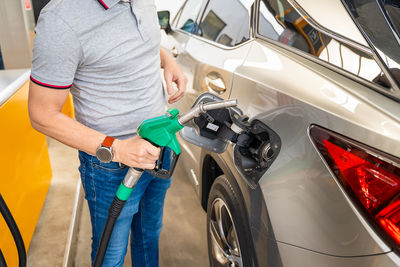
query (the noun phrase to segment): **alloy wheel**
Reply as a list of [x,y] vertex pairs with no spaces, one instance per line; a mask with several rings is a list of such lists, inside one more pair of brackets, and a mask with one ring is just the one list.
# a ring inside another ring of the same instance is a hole
[[229,209],[225,202],[221,198],[216,198],[213,202],[211,208],[211,215],[209,223],[209,229],[211,238],[212,252],[214,260],[218,262],[219,266],[234,267],[242,267],[243,265],[242,255],[238,238],[234,223]]

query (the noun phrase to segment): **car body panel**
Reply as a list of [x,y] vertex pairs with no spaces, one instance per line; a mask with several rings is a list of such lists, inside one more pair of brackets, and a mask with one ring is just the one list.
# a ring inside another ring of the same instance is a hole
[[318,253],[282,243],[278,243],[278,247],[281,254],[282,266],[289,267],[318,267],[322,266],[325,267],[351,267],[360,266],[364,267],[387,266],[398,266],[400,263],[397,257],[394,253],[388,253],[369,256],[363,257],[337,257],[329,255]]
[[[246,115],[261,120],[278,134],[283,142],[279,156],[259,182],[263,192],[276,240],[323,253],[340,256],[356,256],[376,254],[391,251],[388,247],[379,239],[349,202],[313,146],[308,135],[308,129],[311,124],[317,124],[394,155],[400,156],[399,129],[398,120],[393,119],[396,108],[384,113],[384,107],[392,105],[394,101],[370,90],[370,97],[388,104],[379,108],[353,93],[357,83],[323,67],[300,57],[293,53],[278,49],[271,44],[261,41],[255,41],[245,62],[235,74],[231,97],[239,99],[239,106]],[[293,223],[303,225],[301,233]]]
[[[331,114],[344,119],[356,127],[362,127],[385,138],[383,143],[381,139],[374,139],[374,136],[369,136],[362,132],[358,132],[356,128],[342,129],[344,124],[332,125],[331,121],[328,128],[338,129],[343,134],[390,154],[399,157],[400,153],[399,140],[400,134],[400,107],[399,103],[372,90],[334,71],[294,53],[262,40],[258,40],[253,43],[252,48],[244,64],[238,68],[235,74],[233,89],[230,97],[239,98],[239,108],[250,117],[254,117],[259,114],[273,110],[278,107],[292,105],[294,99],[319,108],[327,114]],[[241,76],[254,84],[242,84]],[[251,94],[243,92],[244,88],[253,88]],[[317,115],[311,112],[310,116]]]

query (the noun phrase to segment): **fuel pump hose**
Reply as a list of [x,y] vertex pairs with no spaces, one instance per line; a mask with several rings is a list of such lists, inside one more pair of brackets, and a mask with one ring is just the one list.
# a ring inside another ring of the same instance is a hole
[[[1,194],[0,195],[0,211],[11,232],[18,251],[19,261],[19,267],[25,267],[26,265],[26,252],[24,243],[21,234],[15,221],[8,207]],[[5,265],[5,261],[3,256],[4,263]]]
[[107,219],[102,233],[101,238],[93,266],[96,267],[100,267],[102,266],[107,249],[112,233],[114,225],[120,214],[125,204],[142,174],[144,170],[136,168],[129,168],[129,169],[124,179],[119,187],[111,205],[109,211]]

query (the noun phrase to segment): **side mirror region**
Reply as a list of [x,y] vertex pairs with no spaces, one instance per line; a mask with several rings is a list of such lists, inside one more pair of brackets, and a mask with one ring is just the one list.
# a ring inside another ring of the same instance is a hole
[[160,26],[161,29],[166,30],[164,31],[168,34],[172,32],[172,29],[170,25],[170,12],[168,11],[159,11],[158,13],[157,11],[158,17],[158,18]]

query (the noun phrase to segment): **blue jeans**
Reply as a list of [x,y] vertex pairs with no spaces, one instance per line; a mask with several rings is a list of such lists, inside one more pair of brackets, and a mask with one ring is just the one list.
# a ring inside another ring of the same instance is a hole
[[[149,267],[158,266],[158,245],[159,237],[162,227],[163,208],[166,191],[170,187],[171,179],[161,179],[144,172],[126,203],[115,225],[104,261],[103,266],[122,266],[124,261],[128,244],[129,234],[131,231],[131,238],[130,242],[131,248],[132,266],[139,267]],[[120,167],[117,162],[105,163],[100,162],[97,158],[79,150],[80,165],[79,170],[81,174],[82,183],[85,191],[85,197],[88,202],[90,212],[92,227],[92,247],[91,258],[93,263],[100,240],[102,231],[108,215],[108,211],[117,190],[120,184],[128,170],[128,167]],[[169,169],[171,153],[168,149],[164,156],[164,164],[163,168]]]

